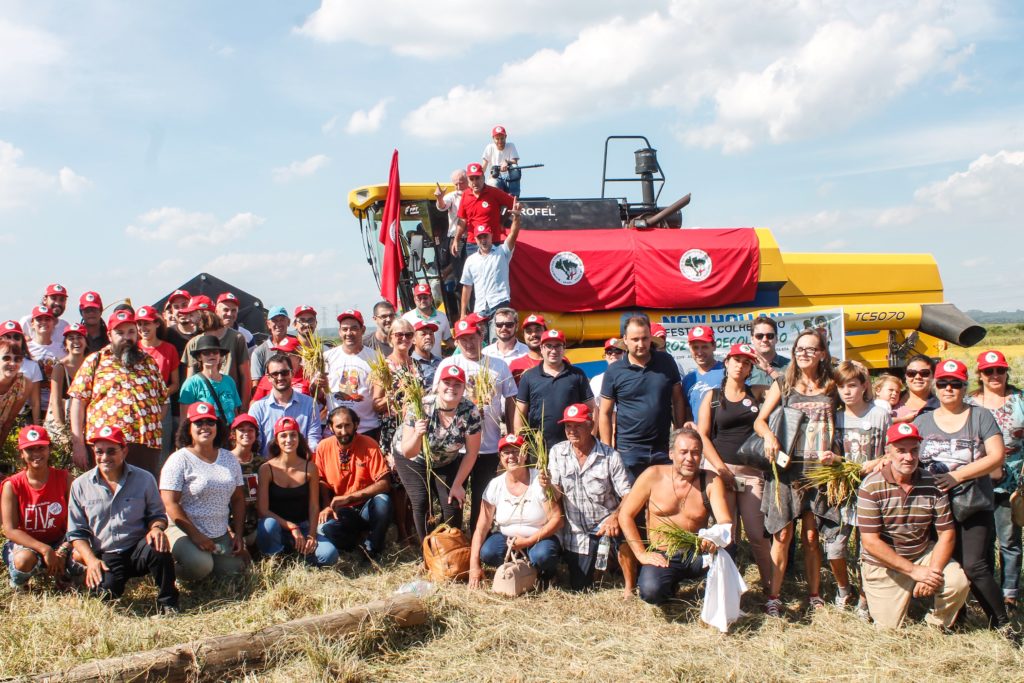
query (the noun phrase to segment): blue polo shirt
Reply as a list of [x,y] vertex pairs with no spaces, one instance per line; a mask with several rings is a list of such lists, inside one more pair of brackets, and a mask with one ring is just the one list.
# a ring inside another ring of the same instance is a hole
[[521,375],[518,390],[517,401],[529,404],[527,419],[529,426],[534,429],[542,428],[545,444],[550,447],[566,439],[564,429],[559,423],[565,409],[570,405],[585,402],[593,398],[588,379],[583,371],[566,362],[561,372],[556,375],[545,373],[543,363],[528,370]]
[[662,351],[652,350],[651,360],[644,366],[632,364],[627,357],[609,366],[605,374],[601,392],[602,398],[613,401],[616,407],[616,445],[618,450],[636,448],[667,453],[672,421],[672,391],[680,382],[679,370],[672,356]]
[[319,407],[312,398],[293,389],[291,400],[286,404],[279,403],[275,398],[273,391],[264,398],[252,403],[248,412],[260,425],[262,444],[261,455],[268,455],[269,444],[274,439],[274,427],[279,419],[287,416],[295,419],[308,443],[310,451],[315,451],[321,436],[321,423],[319,413]]
[[688,402],[695,423],[705,394],[714,388],[721,386],[724,376],[724,364],[719,360],[709,371],[703,372],[697,368],[686,373],[682,380],[683,390]]

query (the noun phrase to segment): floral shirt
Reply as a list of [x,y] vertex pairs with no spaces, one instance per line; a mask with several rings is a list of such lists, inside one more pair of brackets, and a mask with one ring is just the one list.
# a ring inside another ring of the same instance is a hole
[[68,392],[69,397],[87,402],[84,436],[88,437],[104,426],[116,426],[122,430],[128,442],[156,448],[161,446],[161,427],[162,411],[166,396],[166,388],[155,360],[146,354],[134,367],[126,368],[113,354],[108,346],[85,359]]
[[[424,397],[423,405],[428,421],[427,435],[433,458],[432,467],[442,467],[455,461],[460,455],[460,450],[464,449],[467,435],[478,434],[482,428],[482,418],[480,412],[473,403],[464,397],[455,409],[452,420],[447,427],[442,425],[440,411],[435,410],[436,395],[432,394]],[[405,424],[411,427],[415,425],[416,419],[410,407],[406,413]],[[419,463],[425,462],[422,453],[412,460]]]
[[[1021,471],[1024,466],[1024,393],[1017,391],[1008,396],[1002,407],[989,410],[996,422],[1002,433],[1005,445],[1004,478],[995,483],[995,490],[1002,493],[1012,493],[1019,485],[1021,481]],[[968,398],[967,402],[978,406],[982,405],[977,396]]]

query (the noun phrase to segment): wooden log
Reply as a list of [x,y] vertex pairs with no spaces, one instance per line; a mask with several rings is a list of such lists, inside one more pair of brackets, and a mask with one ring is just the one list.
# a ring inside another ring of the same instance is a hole
[[428,614],[421,600],[411,595],[398,595],[387,599],[333,613],[302,618],[270,626],[258,631],[206,638],[168,647],[85,663],[63,671],[30,676],[14,680],[38,683],[73,683],[111,681],[121,682],[223,680],[223,673],[234,670],[259,668],[275,645],[280,641],[298,636],[331,637],[357,630],[368,618],[385,617],[401,628],[425,623]]

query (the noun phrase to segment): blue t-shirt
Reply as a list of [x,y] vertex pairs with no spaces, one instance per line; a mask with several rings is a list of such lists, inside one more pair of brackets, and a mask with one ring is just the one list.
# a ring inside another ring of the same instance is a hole
[[651,359],[646,366],[634,365],[626,358],[609,366],[605,374],[601,392],[602,398],[614,401],[616,408],[616,443],[618,450],[648,448],[653,452],[668,452],[668,444],[672,421],[672,392],[680,381],[679,369],[671,355],[661,351],[653,350]]
[[[218,408],[217,412],[219,417],[229,423],[233,420],[241,405],[241,400],[235,383],[231,376],[224,374],[219,382],[209,380],[215,390],[221,406],[227,414],[222,414]],[[185,380],[180,389],[179,402],[182,406],[198,402],[206,402],[217,407],[217,402],[214,398],[204,377],[198,373]]]
[[721,386],[724,376],[724,365],[719,360],[708,372],[702,372],[698,369],[691,370],[682,378],[683,391],[689,404],[693,420],[696,421],[703,398],[708,391]]

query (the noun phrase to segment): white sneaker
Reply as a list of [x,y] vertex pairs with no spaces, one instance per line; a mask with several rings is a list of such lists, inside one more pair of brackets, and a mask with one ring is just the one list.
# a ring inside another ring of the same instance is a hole
[[851,592],[844,596],[837,592],[834,599],[834,605],[841,609],[847,609],[851,607],[854,596],[852,592]]

